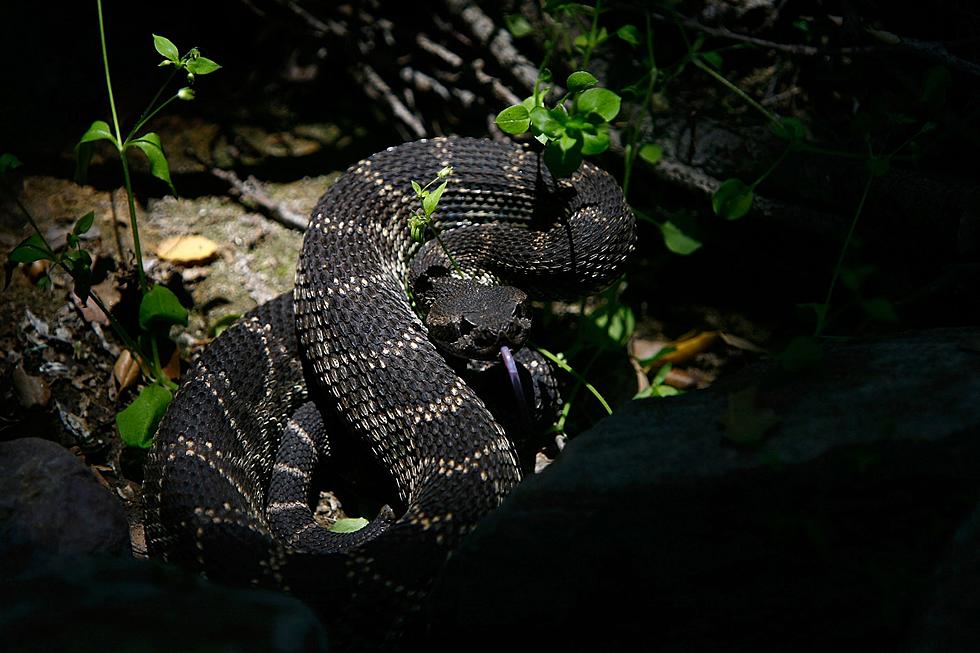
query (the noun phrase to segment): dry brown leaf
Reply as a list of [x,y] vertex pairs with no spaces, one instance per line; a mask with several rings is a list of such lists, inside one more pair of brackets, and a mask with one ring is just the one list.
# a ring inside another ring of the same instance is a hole
[[180,360],[179,349],[175,347],[170,358],[163,367],[163,371],[168,378],[172,380],[177,380],[180,376]]
[[674,350],[656,359],[654,363],[659,366],[665,363],[680,364],[687,362],[700,353],[710,348],[719,337],[719,331],[708,331],[699,333],[693,336],[676,341],[668,345],[674,349]]
[[202,236],[190,235],[169,238],[163,241],[157,248],[157,253],[160,258],[178,264],[184,264],[199,263],[213,259],[218,250],[218,246],[214,241]]
[[51,397],[51,391],[46,381],[41,377],[27,374],[22,363],[13,369],[12,378],[12,383],[21,405],[25,408],[46,407]]
[[115,362],[113,368],[113,378],[117,386],[117,390],[121,391],[134,383],[139,378],[140,370],[140,366],[129,351],[124,349]]
[[763,348],[746,339],[729,333],[721,332],[720,336],[723,341],[730,346],[740,349],[760,354],[765,354],[766,350]]

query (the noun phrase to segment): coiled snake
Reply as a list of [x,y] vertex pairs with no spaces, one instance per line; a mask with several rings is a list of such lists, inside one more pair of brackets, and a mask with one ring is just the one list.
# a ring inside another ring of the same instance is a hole
[[[497,507],[522,476],[515,449],[501,426],[426,335],[429,330],[443,332],[443,348],[454,354],[494,350],[507,341],[518,347],[526,334],[525,293],[532,297],[577,296],[606,286],[618,275],[634,241],[634,220],[614,179],[589,163],[567,180],[556,181],[530,149],[474,139],[440,137],[390,148],[352,166],[325,194],[314,209],[304,241],[294,291],[260,307],[227,330],[204,350],[160,425],[145,468],[144,494],[148,553],[199,570],[216,580],[288,589],[344,622],[359,610],[379,615],[381,632],[395,630],[406,605],[418,602],[448,553],[485,513]],[[385,508],[363,530],[335,534],[315,524],[309,504],[310,478],[317,461],[331,454],[331,442],[352,433],[392,477],[395,511]],[[447,263],[442,246],[413,244],[406,223],[417,203],[410,181],[431,179],[446,165],[455,169],[436,212],[442,239],[463,272]],[[504,305],[502,318],[486,308]],[[524,290],[500,289],[502,281]]]

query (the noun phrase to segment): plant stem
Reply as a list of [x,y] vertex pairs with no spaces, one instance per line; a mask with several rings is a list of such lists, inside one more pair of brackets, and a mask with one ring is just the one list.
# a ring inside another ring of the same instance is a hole
[[[824,302],[825,311],[829,307],[833,292],[851,240],[871,187],[874,178],[874,174],[870,174],[866,183],[861,198],[857,207],[844,242],[842,246]],[[818,321],[814,336],[820,336],[823,326],[822,321]]]
[[101,0],[97,0],[99,27],[102,57],[104,65],[105,76],[113,124],[116,134],[116,146],[121,150],[123,142],[121,135],[120,125],[117,114],[111,82],[108,61],[102,7]]
[[136,124],[128,135],[124,145],[128,145],[129,143],[136,135],[139,129],[148,122],[172,102],[179,98],[175,94],[158,107],[148,114],[143,116]]
[[762,183],[782,162],[793,148],[793,143],[790,143],[784,150],[782,153],[756,181],[752,183],[750,188],[754,191],[756,187]]
[[429,227],[438,243],[449,260],[456,272],[465,277],[465,274],[441,238],[439,232],[434,225],[430,221]]
[[137,220],[135,201],[127,159],[124,150],[120,152],[120,156],[128,202],[133,240],[139,286],[142,294],[148,293],[148,286],[143,266],[140,241]]
[[150,332],[149,337],[151,345],[153,370],[156,381],[162,385],[174,391],[178,387],[168,379],[162,368],[160,360],[157,340],[154,334]]
[[657,75],[657,71],[653,52],[651,23],[649,12],[646,16],[646,29],[647,61],[649,66],[647,83],[643,101],[630,118],[628,142],[626,149],[627,155],[624,160],[623,196],[628,199],[630,182],[633,168],[637,154],[636,143],[639,132],[639,126],[635,124],[636,117],[649,110],[649,105],[652,97]]
[[89,294],[98,307],[108,319],[113,330],[122,341],[125,347],[133,353],[137,358],[142,359],[144,363],[148,363],[143,355],[140,351],[136,342],[131,338],[122,325],[111,312],[94,290],[90,290]]
[[122,140],[120,125],[114,100],[109,68],[101,0],[97,1],[101,47],[107,88],[112,118],[117,140],[116,144],[119,152],[128,199],[131,227],[133,234],[134,247],[139,285],[142,293],[146,293],[148,289],[143,266],[136,215],[135,201],[126,156],[126,142]]
[[152,109],[156,102],[173,79],[177,72],[179,72],[180,68],[174,67],[166,81],[157,92],[142,114],[137,122],[137,126],[133,128],[133,129],[127,138],[127,142],[132,139],[134,135],[140,126],[150,119],[146,116]]
[[731,91],[736,94],[758,111],[765,115],[768,120],[776,124],[779,120],[777,116],[757,102],[741,89],[702,61],[698,56],[693,56],[691,60],[698,68],[707,73]]
[[583,54],[582,68],[584,69],[588,67],[589,60],[594,46],[597,35],[598,19],[600,12],[601,4],[601,0],[597,0],[596,5],[593,11],[593,19],[589,35],[588,46]]
[[[547,350],[536,346],[535,349],[562,369],[572,375],[580,384],[585,386],[601,404],[608,414],[612,414],[612,410],[608,403],[593,385],[586,381],[584,377],[574,370],[565,362]],[[595,356],[592,357],[594,362]]]

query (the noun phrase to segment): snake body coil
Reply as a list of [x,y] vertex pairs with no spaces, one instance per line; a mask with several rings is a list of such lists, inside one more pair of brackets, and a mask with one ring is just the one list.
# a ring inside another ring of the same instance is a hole
[[[533,151],[483,140],[451,138],[410,143],[383,151],[353,166],[327,192],[314,209],[306,235],[293,294],[281,296],[242,319],[205,349],[163,420],[147,462],[144,488],[148,552],[202,571],[213,579],[289,589],[326,611],[367,610],[396,615],[420,597],[449,552],[521,479],[514,445],[484,405],[432,342],[408,295],[437,322],[453,322],[466,334],[474,329],[466,317],[447,317],[441,303],[446,295],[463,295],[463,305],[478,303],[472,290],[459,290],[462,276],[485,288],[506,282],[535,297],[580,295],[606,285],[618,275],[634,240],[634,222],[615,181],[588,163],[568,180],[555,181]],[[308,502],[312,469],[342,432],[352,434],[390,474],[395,491],[394,511],[385,510],[363,530],[347,534],[329,532],[314,523]],[[410,181],[431,179],[446,165],[455,169],[436,212],[443,240],[465,274],[461,275],[445,262],[443,248],[413,244],[406,224],[417,203]]]

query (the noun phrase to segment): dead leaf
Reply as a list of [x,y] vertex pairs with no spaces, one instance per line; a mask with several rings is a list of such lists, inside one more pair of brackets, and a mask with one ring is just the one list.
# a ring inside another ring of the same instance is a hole
[[178,348],[175,347],[170,358],[163,367],[163,371],[169,379],[174,380],[178,379],[180,376],[180,357]]
[[[93,293],[97,295],[110,312],[121,298],[117,283],[118,283],[114,276],[110,275],[106,279],[92,287]],[[71,293],[72,302],[86,321],[106,325],[110,324],[109,319],[97,305],[91,296],[87,297],[85,305],[81,303],[77,295]]]
[[699,381],[691,373],[685,370],[677,368],[671,368],[664,379],[664,384],[683,390],[685,390],[697,387]]
[[729,346],[759,354],[763,354],[767,353],[765,349],[744,338],[727,333],[721,331],[720,338]]
[[139,378],[140,372],[140,366],[129,350],[123,350],[115,362],[113,368],[113,376],[118,392],[130,386]]
[[661,366],[666,363],[676,365],[685,363],[712,346],[718,340],[720,332],[716,331],[706,331],[670,343],[666,346],[673,350],[650,361],[649,365]]
[[190,235],[169,238],[163,241],[157,248],[157,253],[160,258],[178,264],[184,264],[201,263],[213,259],[219,248],[214,241],[202,236]]
[[12,375],[12,383],[20,403],[25,408],[46,407],[51,397],[51,392],[47,383],[42,377],[34,376],[27,374],[23,367],[23,363],[19,363],[14,369]]

